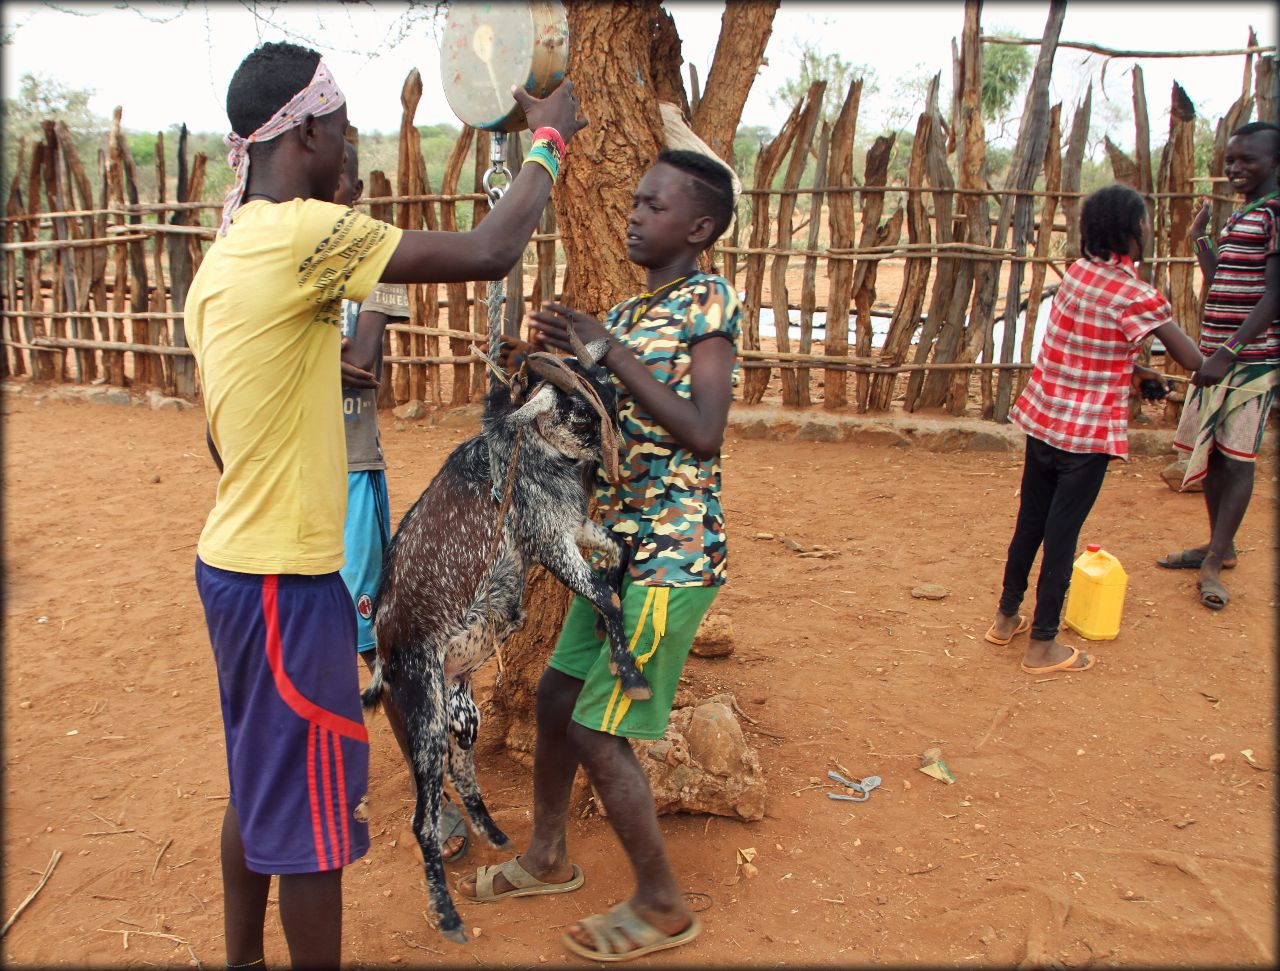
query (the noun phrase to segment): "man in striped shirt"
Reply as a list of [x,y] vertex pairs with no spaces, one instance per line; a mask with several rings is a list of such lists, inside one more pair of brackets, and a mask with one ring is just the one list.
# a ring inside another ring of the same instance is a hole
[[1244,200],[1215,240],[1208,234],[1210,207],[1206,201],[1190,229],[1200,267],[1209,285],[1199,346],[1207,362],[1193,378],[1194,389],[1186,402],[1174,446],[1190,454],[1182,488],[1202,479],[1211,535],[1207,545],[1169,554],[1156,562],[1167,568],[1199,568],[1201,604],[1217,611],[1231,599],[1220,574],[1236,564],[1234,538],[1247,509],[1253,490],[1255,461],[1277,384],[1277,366],[1280,362],[1280,199],[1277,190],[1277,166],[1280,162],[1280,127],[1259,121],[1238,128],[1228,142],[1224,174]]

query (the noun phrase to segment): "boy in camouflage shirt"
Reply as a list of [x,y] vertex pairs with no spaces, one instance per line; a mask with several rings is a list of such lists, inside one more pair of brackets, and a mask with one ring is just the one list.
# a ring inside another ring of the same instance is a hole
[[727,229],[733,214],[732,176],[722,164],[700,153],[665,150],[637,187],[626,237],[628,258],[646,270],[648,291],[612,307],[604,322],[554,302],[532,314],[533,343],[569,351],[569,323],[585,343],[606,337],[611,345],[601,361],[618,384],[623,453],[618,484],[598,480],[599,519],[630,549],[631,561],[622,589],[624,623],[631,650],[654,691],[648,701],[628,700],[609,671],[607,646],[596,631],[596,615],[587,600],[575,598],[538,689],[534,830],[527,852],[499,866],[483,867],[459,889],[481,901],[574,890],[584,882],[583,873],[567,856],[565,825],[572,781],[579,762],[586,769],[636,875],[637,887],[630,900],[571,925],[563,941],[572,952],[594,960],[624,960],[690,942],[701,928],[686,908],[667,859],[648,782],[627,740],[660,738],[665,732],[680,676],[698,626],[725,580],[726,552],[719,458],[730,402],[742,305],[726,279],[697,271],[697,258]]

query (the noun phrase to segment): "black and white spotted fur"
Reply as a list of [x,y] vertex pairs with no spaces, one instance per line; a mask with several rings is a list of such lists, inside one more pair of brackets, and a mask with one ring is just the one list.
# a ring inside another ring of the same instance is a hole
[[[417,800],[412,825],[423,854],[427,887],[443,935],[462,943],[467,937],[446,886],[438,828],[445,768],[474,830],[499,849],[509,842],[488,813],[476,781],[472,749],[480,719],[470,686],[473,675],[524,621],[522,603],[528,569],[538,562],[575,592],[591,600],[601,614],[624,690],[632,697],[649,697],[649,687],[626,649],[618,590],[625,567],[625,552],[606,529],[587,518],[592,479],[601,459],[600,417],[580,392],[572,395],[544,381],[520,401],[523,384],[515,382],[515,394],[497,383],[488,396],[481,434],[460,444],[401,522],[386,555],[375,611],[378,655],[371,682],[363,697],[366,709],[375,705],[385,689],[403,716],[411,748]],[[570,361],[566,362],[588,377],[612,414],[615,393],[603,369]],[[512,491],[497,550],[490,565],[501,494],[513,452],[517,455]],[[603,581],[585,562],[579,546],[602,551],[609,575]],[[604,347],[588,346],[596,356]]]

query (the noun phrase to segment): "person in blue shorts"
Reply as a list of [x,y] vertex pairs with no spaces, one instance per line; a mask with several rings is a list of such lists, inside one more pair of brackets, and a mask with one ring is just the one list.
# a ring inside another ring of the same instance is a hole
[[[376,654],[373,605],[381,578],[384,554],[391,536],[388,492],[377,415],[377,396],[382,377],[383,339],[387,323],[409,319],[408,289],[405,284],[379,283],[365,301],[344,300],[342,325],[343,419],[347,457],[347,513],[344,529],[345,561],[340,573],[350,593],[356,611],[357,651],[368,669],[372,670]],[[469,842],[466,824],[456,804],[450,799],[442,810],[443,858],[448,863],[464,856]],[[347,141],[343,173],[333,202],[351,209],[362,197],[357,146]],[[393,735],[407,764],[412,762],[404,721],[389,698],[383,704]]]
[[[272,876],[279,875],[279,913],[292,967],[335,968],[341,965],[343,869],[369,850],[368,743],[352,656],[357,640],[356,612],[342,576],[347,490],[340,361],[342,300],[364,301],[378,284],[500,279],[516,264],[536,227],[557,173],[555,167],[524,165],[498,207],[475,230],[459,233],[403,230],[332,202],[343,169],[347,115],[344,95],[317,52],[288,43],[267,43],[250,53],[235,71],[226,93],[234,184],[227,196],[218,233],[193,279],[184,307],[187,333],[199,371],[209,441],[221,468],[215,502],[200,534],[195,572],[216,665],[230,788],[220,839],[227,967],[264,965],[264,927]],[[565,142],[584,126],[570,81],[541,101],[514,87],[511,93],[535,127],[553,128]]]

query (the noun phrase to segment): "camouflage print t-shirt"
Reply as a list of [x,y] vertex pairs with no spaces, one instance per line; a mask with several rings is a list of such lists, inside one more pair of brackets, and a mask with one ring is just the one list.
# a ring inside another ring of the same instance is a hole
[[[614,487],[598,476],[597,491],[601,521],[632,547],[631,578],[640,585],[678,587],[720,585],[725,579],[726,549],[719,456],[701,460],[682,447],[618,382],[621,447],[619,483]],[[615,306],[605,320],[610,331],[637,356],[654,377],[685,398],[691,397],[691,354],[693,346],[705,339],[727,339],[737,345],[743,308],[729,283],[719,276],[697,273],[647,307],[651,297],[634,297]]]

